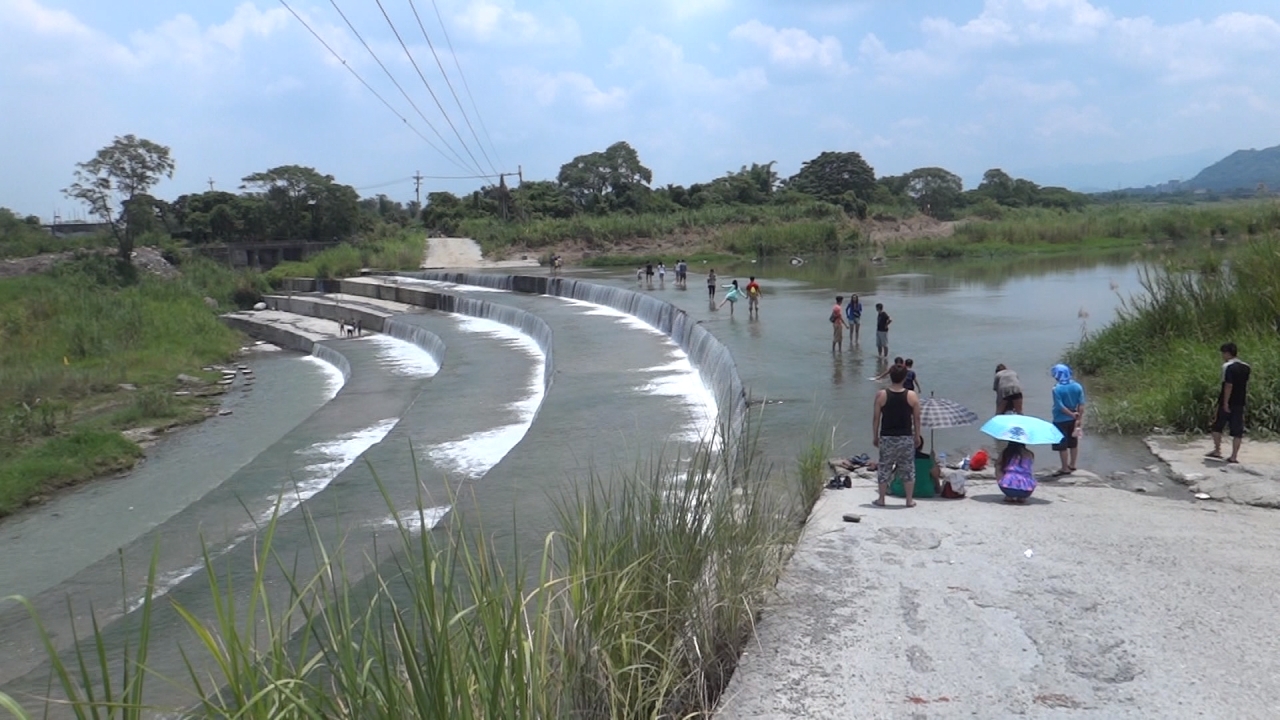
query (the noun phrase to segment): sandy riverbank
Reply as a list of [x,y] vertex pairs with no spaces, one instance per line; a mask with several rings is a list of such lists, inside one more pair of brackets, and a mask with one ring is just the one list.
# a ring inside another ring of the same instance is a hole
[[[1280,519],[1273,511],[1241,504],[1280,471],[1280,445],[1250,442],[1242,452],[1243,467],[1205,467],[1206,442],[1156,438],[1151,443],[1170,464],[1135,470],[1117,479],[1129,488],[1108,486],[1085,472],[1061,482],[1043,482],[1028,506],[1005,506],[992,478],[974,477],[964,501],[923,500],[915,510],[872,508],[873,481],[860,477],[849,490],[827,490],[815,510],[774,602],[765,608],[754,649],[746,654],[726,694],[720,718],[876,718],[1029,717],[1033,718],[1266,717],[1280,716],[1280,616],[1273,611],[1274,578],[1280,569]],[[1162,478],[1192,482],[1194,490],[1234,502],[1199,501],[1189,491],[1161,497],[1151,491]],[[861,523],[843,522],[845,512],[861,515]]]

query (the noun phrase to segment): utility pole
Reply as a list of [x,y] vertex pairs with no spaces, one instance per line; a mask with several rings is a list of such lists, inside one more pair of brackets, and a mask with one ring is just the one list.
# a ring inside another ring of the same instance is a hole
[[520,185],[522,186],[523,180],[522,165],[518,165],[518,173],[517,173]]
[[424,178],[421,176],[420,171],[415,171],[415,176],[413,176],[415,183],[415,199],[418,205],[421,206],[420,193],[420,187],[421,183]]
[[210,192],[214,191],[214,183],[215,185],[213,178],[210,177],[207,182],[208,182]]

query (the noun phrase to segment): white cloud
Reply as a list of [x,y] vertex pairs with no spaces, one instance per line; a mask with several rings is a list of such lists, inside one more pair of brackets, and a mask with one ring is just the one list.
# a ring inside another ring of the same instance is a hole
[[454,22],[462,31],[481,41],[508,44],[540,45],[579,44],[580,35],[577,23],[569,17],[562,17],[549,21],[544,21],[528,11],[516,9],[512,0],[475,0],[465,4],[454,16]]
[[266,38],[289,26],[294,20],[285,8],[273,8],[263,12],[250,2],[237,7],[230,19],[225,23],[204,28],[189,15],[180,14],[164,22],[153,30],[135,32],[131,37],[134,54],[140,64],[176,63],[216,70],[220,64],[238,54],[246,37]]
[[941,55],[935,55],[923,49],[909,49],[896,52],[890,51],[874,33],[864,37],[859,46],[860,61],[875,69],[877,81],[883,84],[893,84],[918,81],[942,75],[956,70],[957,66]]
[[728,9],[731,5],[731,0],[666,0],[671,11],[678,19],[685,20],[696,17],[718,13]]
[[89,27],[68,11],[46,8],[35,0],[0,0],[0,26],[13,25],[12,32],[33,36],[60,37],[74,40],[63,53],[36,66],[44,73],[73,72],[72,66],[91,64],[98,68],[105,66],[137,72],[148,67],[219,70],[236,58],[246,37],[266,38],[288,26],[292,19],[284,8],[273,8],[263,12],[250,2],[240,4],[226,23],[203,27],[188,14],[180,14],[161,23],[155,29],[133,32],[127,45]]
[[925,18],[921,24],[922,30],[934,41],[963,47],[983,48],[1001,45],[1016,45],[1040,43],[1078,43],[1091,41],[1113,21],[1109,11],[1095,7],[1087,0],[988,0],[979,16],[961,25],[939,18]]
[[590,77],[578,72],[568,71],[548,73],[529,68],[522,68],[508,71],[506,77],[508,84],[531,94],[541,106],[551,106],[562,100],[594,112],[613,111],[625,107],[628,97],[627,91],[615,86],[603,91]]
[[843,57],[843,51],[839,39],[827,35],[819,39],[798,28],[775,28],[754,19],[734,28],[730,33],[730,37],[748,42],[767,50],[771,63],[790,68],[803,68],[814,67],[825,71],[846,72],[849,68]]
[[1043,137],[1072,139],[1085,137],[1114,136],[1118,134],[1103,111],[1095,106],[1086,106],[1081,108],[1063,107],[1055,108],[1042,117],[1036,129],[1037,133]]
[[1137,66],[1161,71],[1163,80],[1176,83],[1199,81],[1232,74],[1264,64],[1275,69],[1275,59],[1280,52],[1280,22],[1270,17],[1240,13],[1227,13],[1207,22],[1198,19],[1172,25],[1160,25],[1147,17],[1119,19],[1113,27],[1113,50],[1118,57]]
[[1045,83],[1039,83],[1019,78],[994,74],[985,79],[975,90],[976,96],[983,99],[1013,99],[1039,103],[1056,101],[1076,97],[1081,93],[1075,83],[1067,80]]
[[703,65],[689,61],[683,48],[668,37],[642,29],[638,29],[632,32],[626,43],[614,49],[611,54],[611,67],[635,74],[639,83],[658,83],[665,89],[688,95],[715,94],[735,94],[755,92],[764,89],[769,84],[761,68],[744,68],[729,76],[723,77],[716,75]]

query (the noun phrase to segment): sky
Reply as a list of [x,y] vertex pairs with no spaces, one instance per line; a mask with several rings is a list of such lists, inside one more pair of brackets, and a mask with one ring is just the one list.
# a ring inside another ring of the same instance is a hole
[[421,190],[466,192],[492,180],[447,178],[523,170],[525,179],[552,179],[570,159],[624,139],[635,147],[657,185],[706,181],[751,163],[774,161],[784,177],[824,150],[858,150],[881,176],[937,165],[961,175],[969,188],[992,166],[1043,183],[1095,190],[1185,178],[1231,150],[1280,145],[1280,4],[1272,0],[864,0],[379,0],[321,0],[112,0],[0,0],[0,206],[44,217],[85,215],[63,192],[76,166],[118,136],[132,133],[170,147],[177,170],[154,194],[167,198],[208,189],[236,190],[245,175],[286,164],[309,165],[367,194],[412,201],[416,171],[427,177]]

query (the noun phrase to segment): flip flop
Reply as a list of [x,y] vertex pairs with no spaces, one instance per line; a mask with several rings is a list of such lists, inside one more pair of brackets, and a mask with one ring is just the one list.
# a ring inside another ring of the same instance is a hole
[[1240,461],[1236,459],[1227,459],[1224,461],[1228,464],[1239,464]]
[[872,501],[871,505],[878,507],[882,507],[880,508],[886,507],[886,503],[882,501],[878,500],[874,501]]
[[1060,469],[1052,473],[1050,477],[1062,477],[1070,475],[1072,471]]
[[1206,453],[1205,457],[1208,458],[1218,459],[1222,459],[1223,457],[1221,453],[1217,451],[1212,451],[1207,453]]
[[908,503],[905,506],[908,508],[912,508],[916,507],[917,503],[913,501]]

